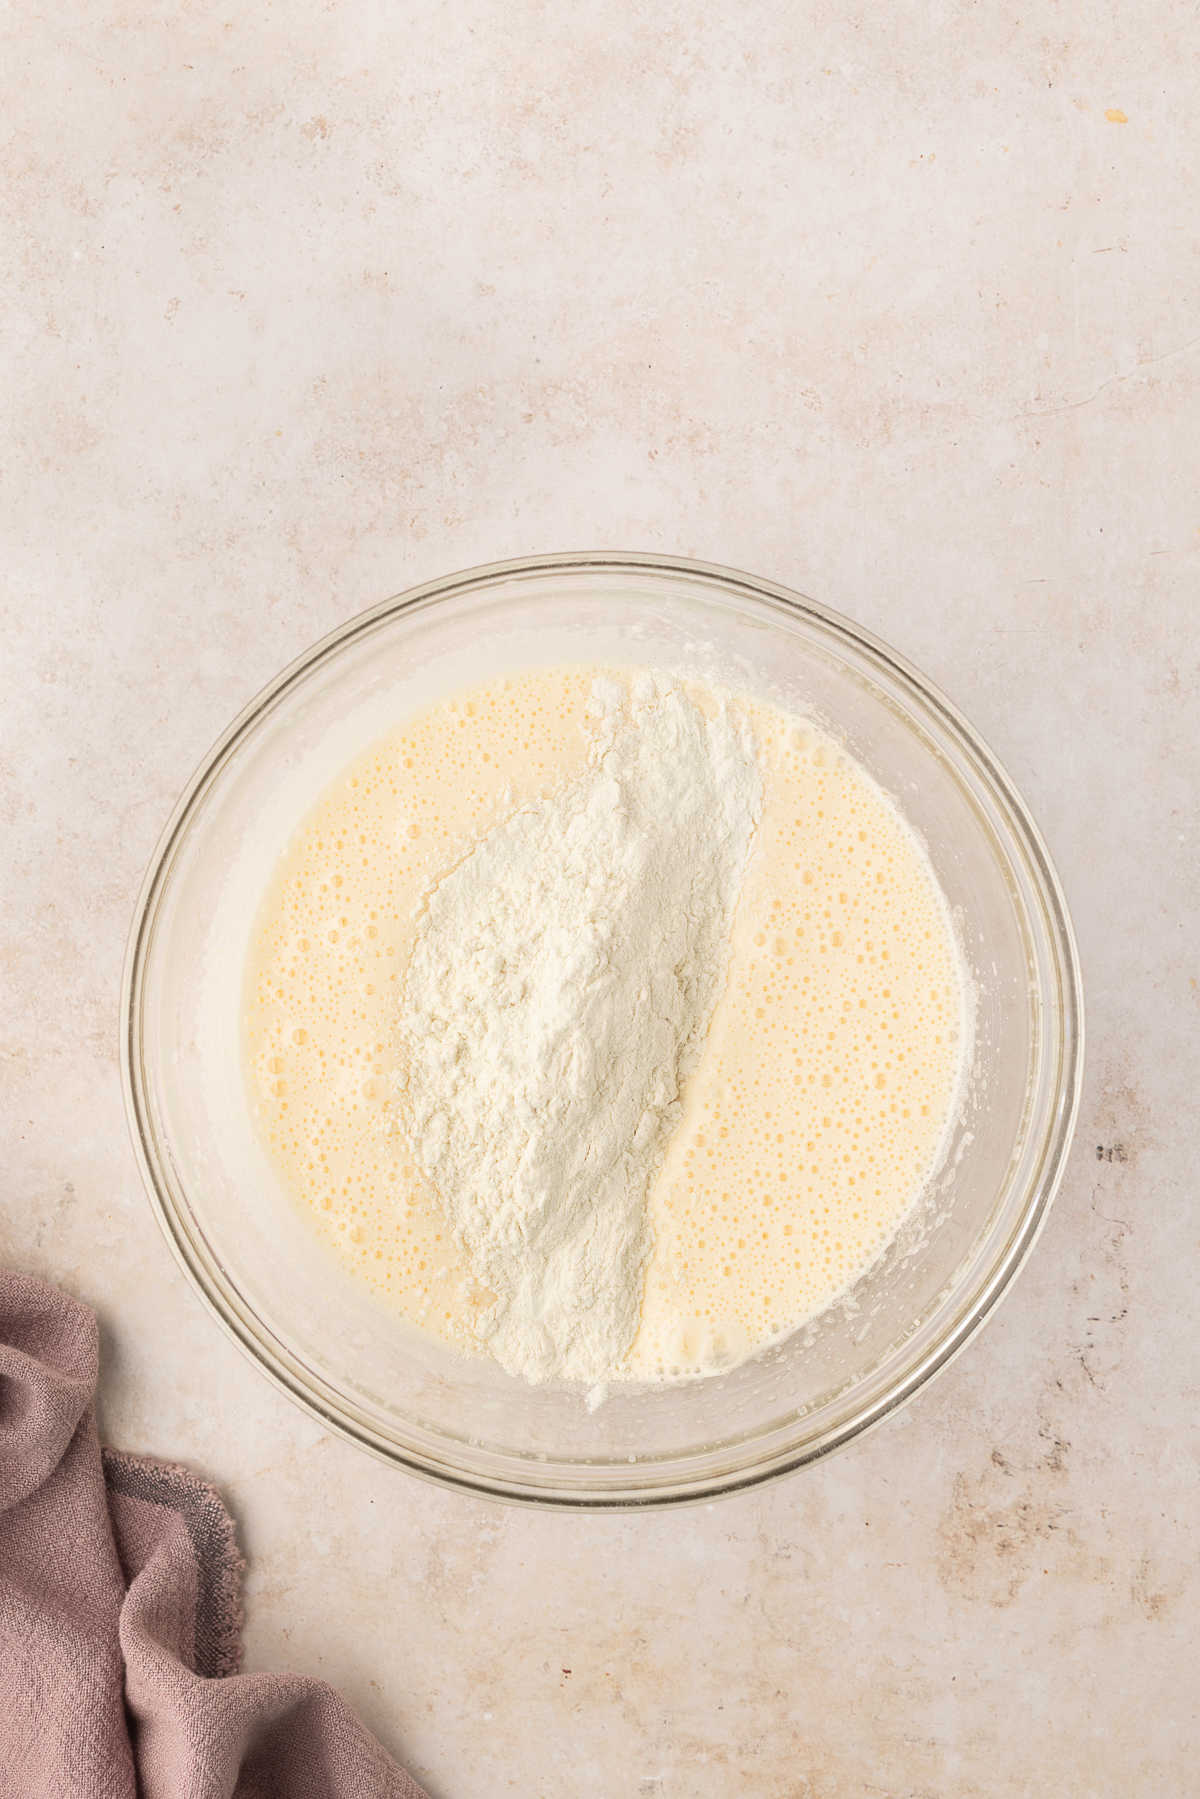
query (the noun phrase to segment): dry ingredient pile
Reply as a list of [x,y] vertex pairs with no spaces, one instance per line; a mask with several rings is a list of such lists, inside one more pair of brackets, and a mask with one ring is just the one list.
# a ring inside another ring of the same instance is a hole
[[738,1360],[830,1304],[884,1248],[933,1170],[957,1096],[964,1057],[964,978],[945,904],[923,850],[894,807],[848,755],[806,723],[766,705],[644,672],[555,667],[509,676],[431,707],[352,765],[323,796],[282,859],[258,918],[246,979],[245,1052],[252,1107],[282,1179],[338,1254],[408,1320],[529,1380],[604,1382],[710,1372]]

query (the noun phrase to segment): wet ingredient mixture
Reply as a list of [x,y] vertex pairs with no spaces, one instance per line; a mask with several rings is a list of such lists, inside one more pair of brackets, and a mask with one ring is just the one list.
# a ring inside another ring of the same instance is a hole
[[432,706],[364,755],[325,792],[287,851],[262,903],[246,977],[245,1055],[253,1108],[281,1178],[335,1252],[397,1313],[462,1350],[491,1354],[525,1378],[597,1380],[710,1373],[802,1323],[843,1293],[889,1241],[930,1175],[958,1096],[965,1041],[965,980],[946,907],[922,847],[889,800],[845,751],[807,723],[767,705],[628,671],[564,667],[516,673]]

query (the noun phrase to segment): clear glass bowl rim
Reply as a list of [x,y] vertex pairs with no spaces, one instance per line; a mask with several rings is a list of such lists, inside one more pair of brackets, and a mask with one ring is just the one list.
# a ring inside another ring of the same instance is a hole
[[[567,552],[482,564],[409,589],[352,617],[303,652],[245,706],[214,745],[186,786],[159,838],[136,904],[123,970],[120,1043],[123,1096],[136,1159],[158,1222],[179,1265],[222,1328],[269,1379],[324,1426],[395,1466],[446,1487],[514,1503],[563,1509],[631,1509],[703,1502],[779,1478],[832,1453],[876,1427],[952,1361],[994,1310],[1028,1257],[1061,1182],[1078,1111],[1083,1071],[1084,1023],[1080,958],[1062,887],[1040,831],[1003,766],[953,703],[888,644],[839,613],[784,586],[719,564],[651,553]],[[1057,991],[1041,996],[1057,1012],[1059,1047],[1056,1070],[1030,1121],[1030,1136],[1042,1140],[1011,1230],[935,1339],[898,1371],[883,1394],[845,1410],[832,1426],[806,1433],[801,1414],[794,1442],[769,1452],[754,1466],[672,1479],[639,1462],[624,1487],[589,1490],[572,1480],[555,1486],[552,1462],[484,1453],[468,1468],[460,1443],[443,1459],[425,1443],[396,1441],[309,1375],[304,1363],[261,1324],[204,1241],[176,1184],[168,1146],[159,1142],[151,1119],[143,1054],[142,996],[156,920],[177,852],[199,807],[246,735],[290,690],[351,641],[392,617],[471,590],[484,590],[518,578],[554,575],[682,577],[801,615],[844,644],[937,719],[1003,808],[1039,915]],[[515,1473],[512,1466],[526,1459],[529,1470]]]

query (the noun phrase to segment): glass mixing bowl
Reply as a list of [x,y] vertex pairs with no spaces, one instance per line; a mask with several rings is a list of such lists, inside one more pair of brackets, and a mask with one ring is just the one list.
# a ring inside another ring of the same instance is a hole
[[[414,590],[350,621],[288,669],[236,719],[192,781],[164,833],[139,902],[124,972],[122,1071],[135,1148],[155,1210],[175,1254],[214,1314],[255,1363],[324,1424],[397,1465],[452,1486],[513,1500],[560,1506],[663,1505],[736,1491],[814,1461],[879,1423],[949,1361],[991,1312],[1030,1250],[1060,1179],[1078,1105],[1083,1033],[1079,965],[1063,894],[1038,831],[1007,776],[958,711],[884,644],[795,593],[723,568],[649,556],[561,555],[473,570]],[[609,1400],[590,1414],[575,1391],[526,1385],[483,1358],[460,1357],[390,1316],[318,1243],[258,1143],[249,1113],[240,1055],[241,984],[246,948],[260,898],[277,857],[327,780],[414,707],[506,668],[565,661],[658,664],[752,692],[809,715],[840,739],[890,793],[924,840],[953,912],[977,989],[968,1095],[940,1172],[896,1239],[839,1306],[741,1366],[698,1381],[612,1388]]]

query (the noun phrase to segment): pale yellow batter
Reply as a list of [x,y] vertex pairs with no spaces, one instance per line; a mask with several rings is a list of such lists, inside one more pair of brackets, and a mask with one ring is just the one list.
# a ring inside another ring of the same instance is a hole
[[[818,1312],[846,1289],[889,1240],[930,1174],[958,1092],[964,1041],[965,983],[946,907],[921,846],[879,788],[827,736],[771,707],[745,701],[762,757],[765,803],[734,926],[727,982],[665,1162],[649,1196],[655,1247],[646,1277],[641,1328],[623,1372],[639,1377],[698,1372],[739,1357]],[[578,774],[586,760],[587,703],[599,668],[564,667],[509,676],[430,708],[368,752],[326,791],[281,861],[256,926],[246,985],[246,1062],[254,1109],[285,1183],[341,1257],[408,1318],[464,1349],[474,1348],[473,1315],[485,1303],[410,1161],[390,1103],[396,994],[423,896],[480,834],[517,805]]]

